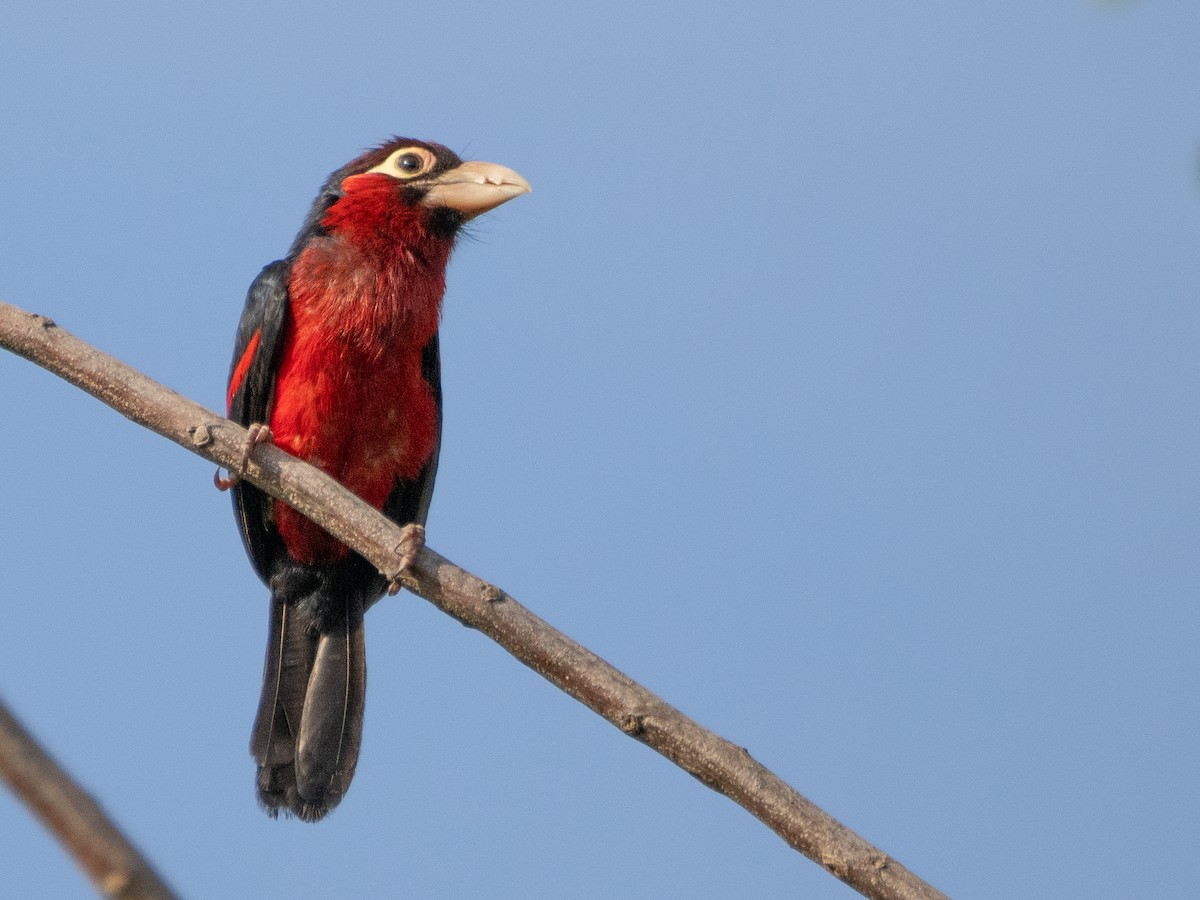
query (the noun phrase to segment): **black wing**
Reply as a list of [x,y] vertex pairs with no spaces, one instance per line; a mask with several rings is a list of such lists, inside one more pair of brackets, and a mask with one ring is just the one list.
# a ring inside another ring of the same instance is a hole
[[[230,386],[241,370],[240,380],[229,399],[229,418],[245,427],[255,423],[269,423],[276,380],[288,318],[289,300],[287,283],[291,268],[291,260],[280,260],[266,266],[251,285],[235,341],[235,351],[230,372]],[[240,482],[232,490],[232,499],[241,534],[250,560],[264,582],[269,580],[275,563],[283,552],[282,543],[269,517],[270,497],[246,482]]]
[[412,523],[425,524],[432,496],[440,451],[442,424],[442,395],[440,379],[440,360],[439,339],[436,332],[422,351],[422,374],[430,389],[436,406],[435,441],[431,455],[419,474],[414,479],[397,479],[394,487],[383,507],[384,515],[402,525]]

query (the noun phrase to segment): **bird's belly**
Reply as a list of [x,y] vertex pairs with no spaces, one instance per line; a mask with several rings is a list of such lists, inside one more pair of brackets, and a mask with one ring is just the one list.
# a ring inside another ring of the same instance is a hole
[[[398,481],[417,477],[436,447],[437,411],[431,389],[422,374],[420,353],[384,355],[380,361],[354,363],[344,352],[332,361],[321,354],[285,351],[276,387],[276,398],[270,424],[276,445],[322,469],[375,508],[381,509]],[[345,556],[350,550],[294,509],[277,501],[272,516],[291,557],[305,563],[333,562]]]

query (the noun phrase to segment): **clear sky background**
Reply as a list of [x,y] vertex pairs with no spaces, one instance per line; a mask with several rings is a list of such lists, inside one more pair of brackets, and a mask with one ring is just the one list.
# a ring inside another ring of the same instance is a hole
[[[326,173],[393,133],[424,138],[518,169],[535,189],[477,224],[451,265],[443,328],[447,428],[428,541],[763,762],[832,814],[955,898],[1195,897],[1200,798],[1198,367],[1200,268],[1200,7],[1195,0],[683,4],[599,3],[344,3],[11,5],[0,31],[0,299],[40,312],[182,393],[219,409],[237,320],[251,278],[285,251]],[[268,594],[252,573],[211,467],[22,360],[0,354],[1,694],[188,898],[540,897],[847,898],[855,895],[737,808],[551,687],[487,640],[407,594],[368,614],[369,682],[363,755],[351,793],[325,823],[272,822],[257,809],[247,745],[265,646]],[[86,881],[20,805],[0,791],[0,884],[23,899],[89,897]]]

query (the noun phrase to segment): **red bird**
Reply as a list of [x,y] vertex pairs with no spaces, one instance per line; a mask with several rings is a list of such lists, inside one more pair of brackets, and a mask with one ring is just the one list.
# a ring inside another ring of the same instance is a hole
[[[329,176],[286,257],[265,267],[250,288],[238,331],[227,396],[229,417],[251,428],[251,443],[270,437],[282,449],[321,468],[397,523],[416,526],[408,534],[419,541],[430,502],[438,460],[442,412],[438,326],[448,260],[462,223],[529,190],[529,184],[513,170],[485,162],[464,162],[444,146],[399,137],[355,159]],[[259,800],[270,816],[287,811],[308,822],[320,819],[339,803],[353,777],[360,747],[365,688],[363,613],[383,594],[388,582],[372,565],[296,511],[233,475],[218,486],[234,486],[233,503],[248,556],[271,592],[271,616],[262,695],[251,738]]]

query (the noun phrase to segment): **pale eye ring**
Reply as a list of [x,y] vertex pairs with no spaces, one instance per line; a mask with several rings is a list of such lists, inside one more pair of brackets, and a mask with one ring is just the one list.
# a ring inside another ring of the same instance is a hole
[[384,174],[402,181],[412,180],[425,176],[434,171],[437,165],[437,159],[434,153],[427,149],[419,146],[404,146],[394,150],[384,159],[371,169],[367,170],[367,174],[374,173]]

